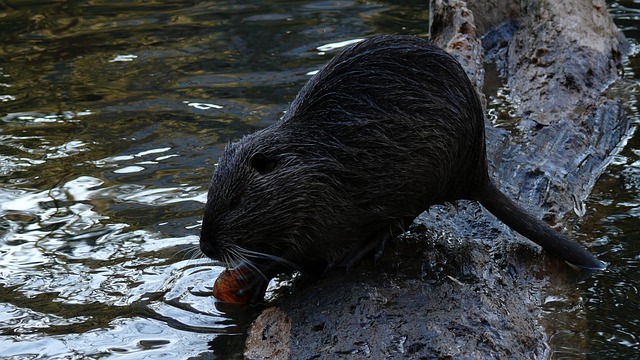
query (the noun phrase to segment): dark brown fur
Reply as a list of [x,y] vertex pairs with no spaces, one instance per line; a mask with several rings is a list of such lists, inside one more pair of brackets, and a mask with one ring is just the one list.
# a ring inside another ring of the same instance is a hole
[[426,41],[415,37],[397,36],[379,36],[361,42],[341,52],[305,85],[282,119],[268,128],[246,136],[228,146],[220,160],[209,190],[199,246],[206,255],[231,262],[243,260],[271,276],[276,263],[286,268],[305,269],[352,265],[372,250],[381,249],[386,241],[403,231],[414,218],[433,204],[463,199],[479,200],[487,209],[511,227],[567,261],[586,268],[599,268],[602,264],[579,245],[556,232],[517,206],[494,186],[487,172],[483,111],[477,96],[464,71],[450,55]]

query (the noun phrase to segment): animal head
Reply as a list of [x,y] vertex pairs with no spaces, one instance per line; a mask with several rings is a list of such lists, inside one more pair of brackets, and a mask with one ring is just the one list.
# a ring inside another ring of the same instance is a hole
[[[320,253],[331,256],[331,252],[317,246],[327,246],[341,237],[335,230],[342,228],[348,219],[326,215],[338,213],[350,203],[338,190],[342,185],[336,183],[341,176],[335,176],[340,165],[333,158],[313,150],[319,148],[313,144],[296,144],[295,140],[286,136],[286,132],[273,128],[269,128],[244,137],[239,141],[228,145],[220,159],[210,185],[201,231],[200,246],[204,254],[212,258],[223,260],[231,265],[243,262],[258,268],[263,263],[277,263],[290,269],[304,269],[316,261],[325,263],[330,260],[319,257]],[[309,263],[300,263],[301,259]]]

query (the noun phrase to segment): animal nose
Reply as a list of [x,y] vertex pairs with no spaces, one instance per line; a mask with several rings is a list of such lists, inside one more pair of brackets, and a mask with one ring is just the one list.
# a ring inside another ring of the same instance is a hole
[[201,235],[199,244],[200,246],[200,250],[208,257],[212,259],[220,260],[220,252],[219,247],[214,244],[216,243],[212,241]]

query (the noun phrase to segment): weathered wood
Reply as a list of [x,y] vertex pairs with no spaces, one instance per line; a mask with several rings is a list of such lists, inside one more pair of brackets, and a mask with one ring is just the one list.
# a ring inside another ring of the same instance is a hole
[[484,79],[483,58],[483,51],[482,44],[477,35],[477,31],[473,14],[469,9],[464,1],[452,1],[434,0],[430,7],[429,27],[432,41],[455,57],[465,70],[472,83],[476,88],[484,104],[484,95],[482,91]]
[[518,125],[522,132],[510,139],[516,143],[488,149],[494,153],[494,163],[499,164],[496,178],[510,180],[501,182],[513,196],[533,209],[542,209],[547,217],[560,217],[587,197],[606,164],[611,152],[627,131],[629,125],[618,102],[604,98],[600,93],[617,78],[625,43],[607,11],[604,1],[530,1],[523,2],[523,15],[520,19],[520,29],[509,39],[504,58],[494,57],[506,71],[506,81],[520,121]]
[[[282,296],[257,319],[249,337],[247,357],[276,359],[349,358],[547,358],[550,354],[543,328],[539,325],[541,292],[546,279],[535,273],[545,266],[556,272],[572,271],[553,262],[543,265],[543,257],[532,243],[515,235],[474,202],[460,202],[456,207],[437,206],[420,216],[411,232],[392,244],[378,265],[368,261],[347,273],[335,272],[315,283],[296,284],[290,296]],[[519,7],[519,1],[478,1],[468,4],[459,0],[432,0],[431,11],[432,37],[461,61],[479,89],[483,81],[483,53],[501,69],[518,111],[518,127],[511,132],[487,127],[490,161],[502,188],[535,214],[557,221],[578,202],[586,197],[615,147],[626,134],[629,125],[619,104],[601,97],[602,90],[616,78],[623,47],[622,39],[608,15],[603,1],[526,1]],[[504,20],[511,20],[503,31],[491,31],[485,38],[485,49],[480,47],[479,32],[496,28]],[[486,17],[478,28],[473,18]],[[503,10],[491,12],[485,6]]]

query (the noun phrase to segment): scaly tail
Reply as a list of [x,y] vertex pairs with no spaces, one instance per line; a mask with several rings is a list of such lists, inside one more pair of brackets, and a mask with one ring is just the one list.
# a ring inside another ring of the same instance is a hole
[[514,230],[566,261],[574,265],[584,268],[593,270],[604,269],[604,264],[598,260],[584,248],[576,242],[569,239],[553,229],[541,220],[537,219],[515,203],[499,190],[494,184],[489,181],[487,186],[480,201],[482,205],[500,220]]

